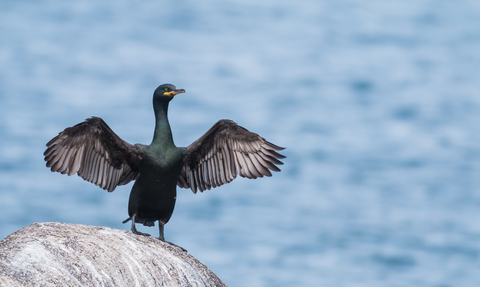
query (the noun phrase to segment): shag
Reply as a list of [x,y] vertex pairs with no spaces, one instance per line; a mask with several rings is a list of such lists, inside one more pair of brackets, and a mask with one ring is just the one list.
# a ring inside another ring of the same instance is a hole
[[149,235],[136,230],[135,223],[141,223],[146,226],[153,226],[156,220],[159,224],[159,239],[165,241],[164,226],[169,220],[173,212],[176,200],[176,187],[189,188],[195,193],[223,185],[232,181],[238,175],[252,179],[272,175],[270,171],[281,171],[276,165],[284,164],[279,160],[286,157],[276,152],[284,149],[266,140],[257,134],[249,131],[230,120],[220,120],[202,136],[188,147],[175,147],[167,115],[169,103],[175,95],[186,92],[170,84],[163,84],[156,89],[153,95],[153,104],[156,121],[153,139],[150,145],[137,144],[133,145],[123,140],[99,117],[92,117],[72,127],[67,128],[47,143],[47,149],[44,153],[46,165],[53,172],[59,172],[70,176],[76,173],[85,180],[111,192],[119,185],[124,185],[135,179],[129,198],[128,212],[129,216],[124,222],[132,221],[131,230],[136,234]]

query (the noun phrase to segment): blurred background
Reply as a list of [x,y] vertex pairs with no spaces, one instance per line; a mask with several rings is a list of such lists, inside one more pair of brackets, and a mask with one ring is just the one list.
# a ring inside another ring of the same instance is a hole
[[[43,160],[44,145],[59,132],[92,116],[101,116],[120,137],[131,143],[151,143],[154,121],[151,99],[155,87],[168,82],[188,91],[171,101],[169,117],[177,146],[187,146],[203,134],[218,120],[226,117],[286,148],[283,170],[270,178],[251,180],[239,178],[227,185],[199,194],[179,188],[176,209],[165,230],[167,239],[181,246],[213,270],[228,286],[476,286],[480,281],[480,9],[479,1],[359,1],[309,1],[200,1],[62,1],[56,0],[22,1],[3,0],[0,7],[0,239],[31,223],[52,221],[101,226],[129,230],[130,225],[120,224],[127,216],[128,198],[132,183],[109,193],[82,179],[49,172]],[[158,237],[158,227],[139,229]]]

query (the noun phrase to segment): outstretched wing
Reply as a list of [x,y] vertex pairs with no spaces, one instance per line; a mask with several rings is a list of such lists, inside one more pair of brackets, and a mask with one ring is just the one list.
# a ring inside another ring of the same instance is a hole
[[201,191],[222,185],[231,182],[238,175],[245,177],[254,179],[260,177],[272,175],[270,170],[277,171],[281,171],[276,165],[284,164],[279,160],[286,157],[276,152],[285,149],[269,142],[257,134],[249,131],[230,120],[220,120],[215,125],[196,141],[187,147],[187,153],[184,158],[184,165],[177,183],[179,187],[190,188],[196,194],[197,188]]
[[47,143],[47,149],[44,153],[47,168],[50,167],[52,172],[58,172],[65,174],[72,175],[76,173],[87,181],[91,182],[110,192],[114,190],[118,185],[123,185],[137,178],[139,174],[139,162],[141,159],[141,155],[135,146],[124,141],[110,129],[110,127],[100,118],[96,117],[92,117],[72,127],[67,128],[54,138]]

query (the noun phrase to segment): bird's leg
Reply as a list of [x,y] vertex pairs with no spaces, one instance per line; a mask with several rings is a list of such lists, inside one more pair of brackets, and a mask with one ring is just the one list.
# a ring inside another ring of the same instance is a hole
[[166,224],[158,220],[159,224],[159,228],[160,234],[159,232],[159,237],[158,239],[167,243],[174,246],[179,248],[183,250],[181,251],[187,252],[187,250],[183,248],[182,247],[170,242],[166,241],[165,242],[164,231],[164,225]]
[[159,237],[158,239],[162,240],[160,241],[165,241],[164,232],[164,223],[159,220],[158,222],[159,224]]
[[146,236],[150,236],[150,234],[146,233],[144,233],[137,231],[135,224],[135,219],[136,215],[135,213],[132,217],[132,224],[131,231],[136,234],[139,235]]

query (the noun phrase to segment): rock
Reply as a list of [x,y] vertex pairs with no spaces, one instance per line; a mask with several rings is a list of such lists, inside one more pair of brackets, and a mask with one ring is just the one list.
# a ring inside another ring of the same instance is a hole
[[152,237],[136,235],[131,232],[104,227],[99,227],[59,223],[34,223],[4,238],[0,243],[0,286],[158,286],[226,286],[209,268],[180,248]]

